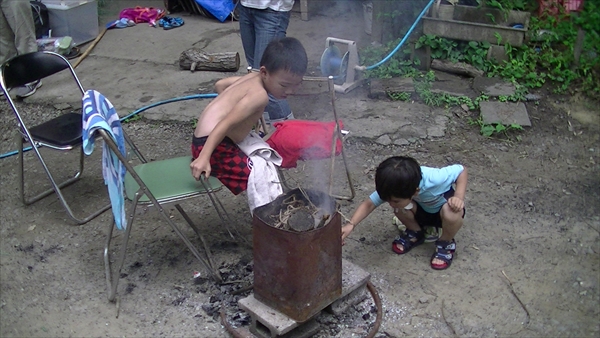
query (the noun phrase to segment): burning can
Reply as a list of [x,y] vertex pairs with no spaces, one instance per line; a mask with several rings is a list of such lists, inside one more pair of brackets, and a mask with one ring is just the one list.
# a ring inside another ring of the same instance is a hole
[[[275,201],[254,210],[253,219],[254,288],[254,295],[256,299],[286,315],[297,322],[305,322],[341,296],[342,279],[341,238],[341,217],[337,210],[337,205],[333,197],[319,191],[303,189],[294,189],[278,197]],[[315,207],[315,226],[305,231],[296,231],[275,226],[273,215],[281,215],[286,208],[286,202],[291,198]]]

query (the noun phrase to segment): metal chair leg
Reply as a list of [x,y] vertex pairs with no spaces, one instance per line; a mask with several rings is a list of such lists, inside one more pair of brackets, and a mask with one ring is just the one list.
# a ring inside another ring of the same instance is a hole
[[25,195],[25,186],[24,159],[24,151],[23,153],[24,140],[22,136],[18,134],[19,142],[18,152],[19,158],[19,187],[21,199],[24,205],[30,205],[56,192],[56,194],[63,207],[71,219],[74,220],[77,225],[81,225],[86,223],[93,219],[107,210],[111,207],[110,203],[83,218],[80,218],[75,215],[62,193],[62,189],[78,181],[81,177],[84,167],[84,157],[83,150],[80,151],[79,170],[74,176],[60,183],[56,183],[49,169],[45,163],[37,145],[32,144],[32,149],[39,160],[50,181],[52,187],[32,197],[27,198]]
[[112,238],[112,233],[115,226],[114,217],[110,225],[104,250],[104,255],[105,271],[108,294],[108,300],[113,303],[116,297],[118,284],[120,276],[120,272],[123,266],[126,255],[126,251],[132,227],[135,216],[135,212],[137,204],[134,204],[130,213],[128,223],[126,228],[120,250],[119,258],[116,263],[118,267],[116,273],[113,274],[110,259],[110,245]]
[[[344,150],[343,137],[341,133],[335,102],[335,88],[332,76],[328,76],[328,83],[330,91],[330,95],[332,106],[334,118],[336,124],[333,137],[332,148],[332,152],[330,172],[330,179],[329,194],[333,197],[337,199],[352,200],[355,196],[355,191],[348,166],[347,161],[346,155]],[[348,196],[338,195],[332,194],[333,175],[335,155],[335,146],[338,138],[342,143],[341,150],[342,157],[351,194]]]
[[176,225],[169,217],[162,207],[163,206],[157,205],[160,213],[164,217],[167,222],[176,233],[184,242],[193,254],[209,271],[215,278],[217,282],[222,282],[222,278],[217,270],[212,268],[210,263],[202,257],[196,248]]
[[204,237],[195,223],[191,219],[180,205],[176,204],[175,206],[182,216],[194,231],[200,239],[203,245],[206,256],[209,264],[212,271],[217,277],[217,278],[222,279],[222,278],[212,257],[212,253],[209,246]]
[[[219,216],[224,227],[228,232],[231,238],[235,239],[230,229],[229,225],[234,223],[229,214],[224,207],[221,202],[215,194],[214,190],[208,187],[206,180],[203,178],[201,178],[200,181],[207,194]],[[239,237],[245,240],[239,233],[234,226],[234,230]]]
[[[336,124],[332,140],[332,151],[330,163],[329,193],[329,195],[337,199],[349,200],[350,202],[355,196],[355,191],[349,169],[347,163],[346,157],[343,144],[343,140],[342,136],[340,132],[339,126],[336,120]],[[342,160],[344,164],[346,175],[347,182],[350,190],[350,196],[339,195],[333,194],[333,180],[335,161],[335,157],[336,143],[338,139],[342,142],[341,150]]]

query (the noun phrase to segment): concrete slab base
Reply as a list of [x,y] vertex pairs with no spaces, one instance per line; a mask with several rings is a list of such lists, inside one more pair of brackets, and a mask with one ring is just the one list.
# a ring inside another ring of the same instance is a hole
[[[257,300],[253,294],[238,301],[239,306],[250,314],[251,320],[250,332],[259,337],[268,338],[302,338],[309,337],[317,333],[320,329],[319,324],[314,317],[305,322],[299,323],[280,312],[272,308]],[[362,301],[366,296],[366,285],[370,278],[370,274],[356,265],[344,259],[342,261],[342,293],[340,298],[329,305],[326,309],[330,312],[337,315],[342,313],[352,306]]]
[[342,260],[342,292],[341,297],[325,309],[335,315],[338,315],[344,312],[350,307],[363,301],[366,297],[366,285],[370,278],[370,274],[358,266],[346,260]]
[[490,102],[482,101],[480,104],[480,112],[484,124],[496,124],[500,123],[505,125],[516,124],[524,127],[526,126],[530,128],[531,124],[525,104],[521,102],[516,103],[510,102]]

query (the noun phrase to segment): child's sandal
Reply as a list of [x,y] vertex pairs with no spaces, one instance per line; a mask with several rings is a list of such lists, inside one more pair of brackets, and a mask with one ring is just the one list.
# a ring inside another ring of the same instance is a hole
[[184,23],[183,19],[179,17],[175,17],[171,19],[171,26],[175,28],[178,27],[182,26]]
[[[436,250],[432,256],[430,263],[432,268],[436,270],[444,270],[450,267],[455,254],[456,248],[456,243],[454,239],[450,241],[439,241],[439,240],[435,242]],[[433,261],[435,258],[444,262],[441,264],[434,264]]]
[[[406,229],[402,234],[395,238],[392,244],[392,250],[399,255],[404,254],[408,252],[413,248],[424,243],[424,233],[422,230],[417,232],[412,230]],[[402,245],[403,249],[399,249],[398,245]]]

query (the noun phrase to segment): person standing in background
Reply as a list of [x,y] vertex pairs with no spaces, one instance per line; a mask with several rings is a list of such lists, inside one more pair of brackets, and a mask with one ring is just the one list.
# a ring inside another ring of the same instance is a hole
[[[36,39],[35,26],[31,7],[29,1],[21,0],[0,0],[0,66],[9,59],[15,56],[38,51]],[[43,83],[39,80],[14,89],[16,97],[21,98],[27,97],[33,94]]]
[[[272,40],[285,38],[290,19],[290,12],[294,4],[294,0],[240,0],[239,4],[239,20],[242,43],[248,65],[254,69],[258,69],[264,51],[266,47]],[[279,120],[293,119],[293,115],[290,107],[286,100],[278,100],[269,94],[269,102],[265,110],[265,121],[272,122]]]

